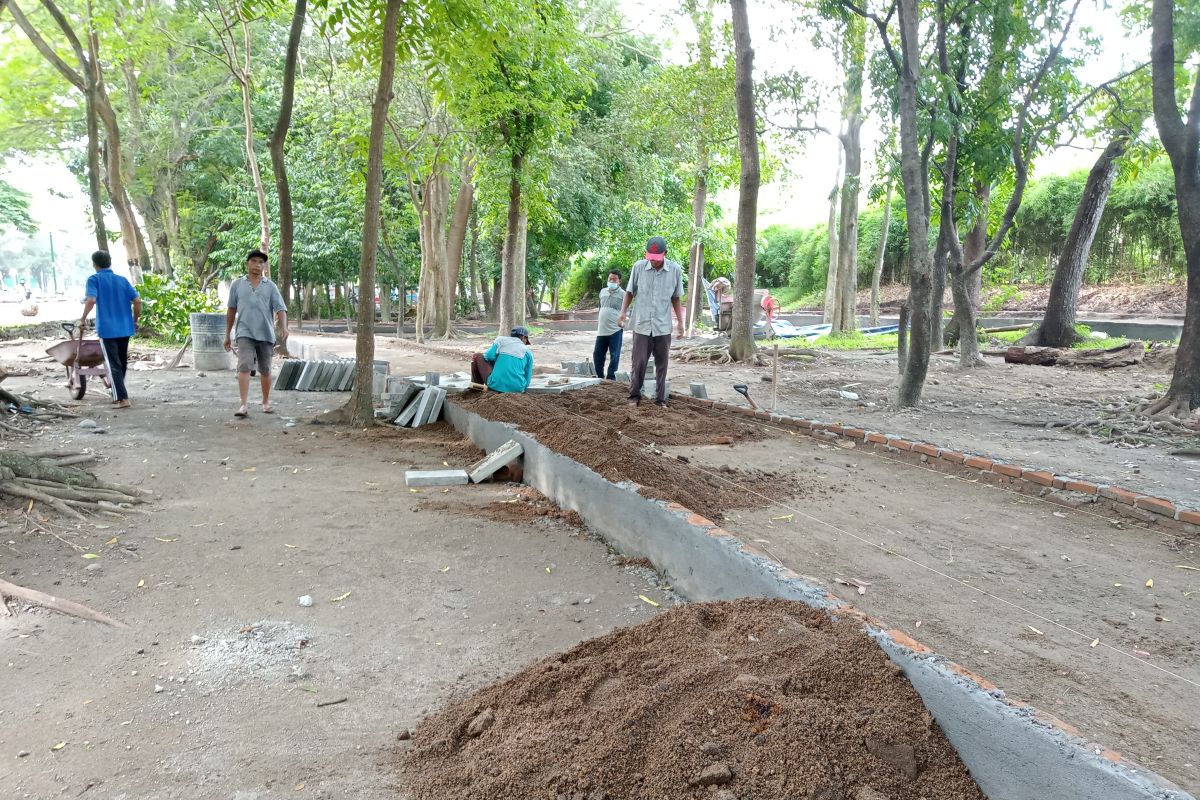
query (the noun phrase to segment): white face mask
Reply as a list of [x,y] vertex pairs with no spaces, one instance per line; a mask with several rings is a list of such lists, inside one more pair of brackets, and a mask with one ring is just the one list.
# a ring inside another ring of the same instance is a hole
[[619,288],[619,282],[609,281],[608,286],[610,289],[614,289]]

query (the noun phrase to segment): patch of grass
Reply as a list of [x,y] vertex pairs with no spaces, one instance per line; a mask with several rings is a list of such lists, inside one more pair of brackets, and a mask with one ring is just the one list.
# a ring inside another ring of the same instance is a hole
[[1110,337],[1106,339],[1089,339],[1078,342],[1073,345],[1073,349],[1081,350],[1092,349],[1099,349],[1110,350],[1126,345],[1130,340],[1124,337]]
[[854,350],[896,350],[898,346],[898,333],[867,335],[854,331],[828,334],[809,340],[807,346],[816,349],[839,350],[843,351]]
[[796,287],[784,287],[772,290],[772,295],[779,302],[781,310],[790,311],[802,308],[809,308],[820,307],[824,301],[824,292],[815,292],[803,293]]
[[178,351],[182,343],[165,337],[157,336],[138,336],[129,341],[132,346],[144,349],[167,350]]
[[1014,344],[1022,338],[1028,333],[1028,328],[1015,331],[1006,331],[994,333],[983,334],[979,337],[981,342],[994,342],[1002,344]]

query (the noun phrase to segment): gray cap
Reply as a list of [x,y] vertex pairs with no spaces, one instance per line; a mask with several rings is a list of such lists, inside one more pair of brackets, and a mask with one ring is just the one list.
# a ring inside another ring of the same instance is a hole
[[515,338],[529,338],[529,334],[528,329],[522,326],[517,326],[512,329],[510,335]]

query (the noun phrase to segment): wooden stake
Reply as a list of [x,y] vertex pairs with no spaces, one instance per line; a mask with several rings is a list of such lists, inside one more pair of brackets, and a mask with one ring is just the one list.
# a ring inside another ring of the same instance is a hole
[[773,349],[772,393],[772,404],[771,408],[772,412],[777,411],[777,398],[778,376],[779,352],[779,345],[775,343]]
[[173,369],[177,367],[186,351],[191,344],[192,338],[190,333],[186,338],[182,348],[177,353],[169,365],[167,369]]

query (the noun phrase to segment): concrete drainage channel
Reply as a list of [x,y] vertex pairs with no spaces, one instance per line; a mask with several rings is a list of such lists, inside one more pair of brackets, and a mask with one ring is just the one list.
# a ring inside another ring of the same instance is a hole
[[613,484],[583,465],[544,446],[509,424],[489,420],[447,401],[444,418],[488,453],[514,439],[524,450],[524,481],[564,508],[578,512],[589,527],[630,557],[645,557],[669,577],[676,590],[688,600],[703,601],[759,596],[798,600],[835,614],[859,616],[868,632],[905,673],[989,800],[1139,800],[1196,800],[1163,779],[1087,742],[1060,727],[1057,721],[1028,706],[1009,705],[998,689],[898,632],[887,629],[723,529],[683,507],[645,498],[630,484]]

